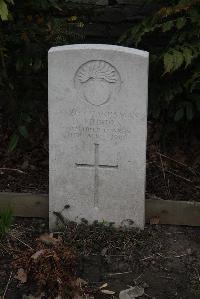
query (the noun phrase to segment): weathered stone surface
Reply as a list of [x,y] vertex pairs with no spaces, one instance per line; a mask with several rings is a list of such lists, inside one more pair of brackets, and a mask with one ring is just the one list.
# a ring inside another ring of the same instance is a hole
[[96,220],[114,222],[117,226],[127,222],[132,226],[144,228],[144,201],[146,146],[147,86],[148,60],[148,53],[136,49],[107,45],[69,45],[50,49],[49,54],[49,134],[50,166],[50,227],[54,228],[56,224],[56,217],[54,212],[58,212],[68,219],[78,221],[84,218],[92,222]]

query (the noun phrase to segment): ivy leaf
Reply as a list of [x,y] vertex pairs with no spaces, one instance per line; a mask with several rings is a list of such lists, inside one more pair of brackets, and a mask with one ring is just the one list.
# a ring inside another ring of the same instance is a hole
[[174,25],[173,21],[169,21],[165,22],[162,26],[162,30],[163,32],[167,32],[167,31],[171,30]]
[[18,143],[19,139],[19,135],[18,135],[15,133],[11,136],[8,147],[8,152],[12,152],[16,147]]
[[181,120],[183,118],[184,114],[184,110],[185,109],[181,108],[180,109],[176,111],[174,118],[175,122],[177,122]]
[[60,11],[62,11],[62,10],[58,4],[56,2],[58,1],[53,0],[49,0],[49,1],[52,5],[53,7]]
[[169,54],[171,53],[166,53],[164,56],[164,65],[165,73],[168,73],[172,71],[173,67],[173,55]]
[[183,26],[184,28],[184,26],[186,23],[186,19],[183,17],[179,18],[178,18],[176,22],[176,27],[179,31]]
[[193,54],[191,49],[187,47],[184,47],[182,50],[183,56],[185,60],[185,69],[190,63],[191,65],[192,57],[193,59]]
[[184,61],[184,57],[182,53],[182,52],[175,50],[173,50],[173,71],[178,70],[176,69],[180,68]]
[[7,5],[4,0],[0,0],[0,16],[2,20],[3,21],[9,20],[8,19],[8,14],[9,14]]

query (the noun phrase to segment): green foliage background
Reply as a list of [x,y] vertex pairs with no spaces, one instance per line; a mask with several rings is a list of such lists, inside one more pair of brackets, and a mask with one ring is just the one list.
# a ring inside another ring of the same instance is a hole
[[25,1],[19,0],[14,3],[12,0],[0,0],[0,14],[1,18],[0,23],[0,97],[3,107],[4,115],[7,114],[8,127],[13,127],[8,148],[12,152],[20,141],[29,137],[29,132],[32,126],[36,126],[40,127],[42,121],[41,117],[47,110],[47,54],[50,47],[69,43],[80,42],[84,39],[83,34],[79,33],[83,23],[78,21],[76,16],[66,17],[60,5],[64,6],[64,1],[48,0],[38,0],[34,1],[30,0]]
[[[49,48],[53,46],[78,42],[85,42],[81,27],[85,25],[75,16],[67,17],[67,3],[63,0],[30,0],[24,1],[0,0],[0,97],[3,110],[7,117],[8,127],[12,127],[8,151],[13,151],[21,139],[28,139],[30,130],[33,126],[40,127],[42,121],[40,116],[47,112],[47,53]],[[153,15],[147,18],[126,32],[120,40],[121,44],[145,49],[150,52],[149,114],[149,118],[158,121],[162,128],[160,136],[164,138],[166,133],[168,134],[174,131],[187,137],[193,133],[199,135],[200,104],[200,0],[172,0],[169,5],[160,9]]]
[[132,28],[122,36],[120,42],[126,45],[138,47],[145,49],[150,52],[150,73],[149,96],[149,113],[151,118],[161,121],[166,130],[164,132],[179,128],[182,130],[182,134],[187,136],[192,132],[199,133],[200,110],[200,0],[179,0],[177,1],[170,1],[171,5],[162,8],[153,15]]

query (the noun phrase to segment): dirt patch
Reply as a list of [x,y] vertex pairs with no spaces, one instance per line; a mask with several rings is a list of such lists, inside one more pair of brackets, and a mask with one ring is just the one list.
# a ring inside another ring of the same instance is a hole
[[[85,223],[78,225],[75,223],[68,223],[65,232],[61,234],[63,240],[63,244],[68,246],[76,253],[77,259],[77,263],[76,276],[81,278],[87,281],[91,294],[95,298],[118,298],[119,291],[126,289],[130,286],[139,286],[144,289],[145,294],[139,298],[171,299],[176,298],[200,298],[200,229],[196,228],[167,226],[147,226],[144,231],[133,230],[127,231],[112,228],[109,224],[105,225],[97,223],[90,226]],[[35,248],[38,236],[47,231],[47,223],[42,220],[36,219],[31,220],[27,219],[17,219],[12,227],[11,233],[15,238],[9,236],[0,243],[0,294],[2,295],[5,290],[9,277],[13,270],[12,263],[15,255],[21,252],[28,250],[27,245]],[[6,299],[14,299],[23,298],[23,294],[28,294],[33,290],[25,284],[21,284],[16,279],[12,278],[6,293]],[[109,285],[105,288],[115,292],[115,295],[106,295],[97,290],[102,285],[106,283]]]

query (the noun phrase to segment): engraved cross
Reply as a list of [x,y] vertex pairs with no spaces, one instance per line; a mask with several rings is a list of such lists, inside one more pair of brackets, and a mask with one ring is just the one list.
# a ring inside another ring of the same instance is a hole
[[82,163],[80,164],[76,163],[74,164],[78,167],[83,167],[94,168],[95,173],[94,176],[94,206],[96,207],[98,206],[99,198],[99,168],[114,169],[118,169],[118,165],[111,165],[99,164],[99,144],[94,144],[95,146],[95,150],[94,154],[95,158],[94,164],[90,164]]

